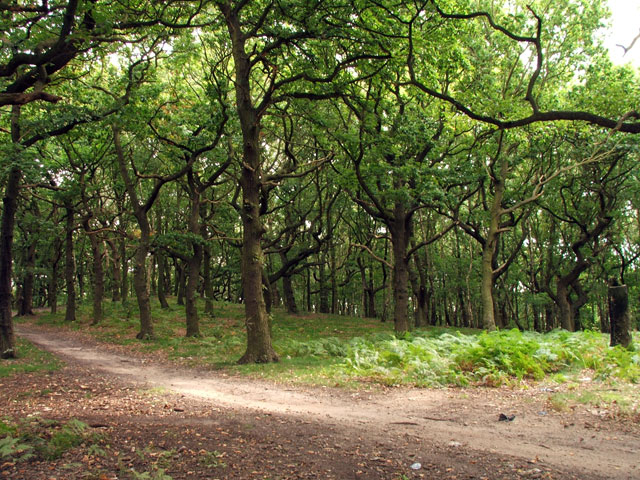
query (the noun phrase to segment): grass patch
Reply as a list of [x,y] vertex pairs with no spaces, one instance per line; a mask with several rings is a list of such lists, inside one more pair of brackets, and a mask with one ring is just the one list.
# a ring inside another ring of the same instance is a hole
[[16,374],[22,373],[42,371],[49,372],[57,370],[61,368],[62,362],[49,353],[39,349],[30,342],[17,336],[16,341],[16,347],[19,357],[15,359],[6,359],[0,360],[0,378]]
[[[584,369],[590,369],[597,380],[614,379],[621,382],[640,383],[640,354],[631,350],[608,347],[608,336],[590,331],[573,333],[558,331],[542,334],[512,330],[492,332],[438,328],[418,329],[400,340],[394,335],[391,324],[369,319],[318,314],[288,315],[277,308],[272,315],[274,346],[281,359],[280,363],[265,365],[235,365],[245,348],[244,313],[243,305],[216,303],[214,317],[201,315],[201,338],[185,338],[184,307],[173,305],[168,309],[160,309],[156,302],[153,306],[154,327],[157,339],[141,341],[135,339],[139,326],[130,304],[105,302],[105,320],[99,326],[90,326],[90,305],[81,306],[77,322],[71,325],[64,324],[63,314],[40,316],[38,322],[85,330],[102,341],[126,345],[145,352],[154,352],[185,365],[224,370],[229,373],[305,384],[357,386],[372,384],[432,386],[499,385],[515,383],[523,379],[541,380],[545,378],[560,383],[572,381]],[[636,332],[636,344],[640,341]]]
[[632,417],[640,415],[640,390],[637,385],[617,382],[610,385],[601,384],[574,386],[562,392],[552,393],[549,397],[550,404],[553,409],[559,411],[569,411],[581,406],[597,409],[603,414],[627,417]]

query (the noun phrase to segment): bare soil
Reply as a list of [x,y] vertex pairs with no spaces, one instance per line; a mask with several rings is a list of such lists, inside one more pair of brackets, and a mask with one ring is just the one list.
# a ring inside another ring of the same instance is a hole
[[[517,389],[504,388],[432,389],[390,388],[356,392],[327,388],[295,387],[178,367],[149,355],[133,354],[120,347],[97,343],[86,335],[23,323],[17,333],[63,359],[67,365],[59,372],[20,375],[0,380],[2,414],[13,419],[44,418],[65,421],[74,417],[90,425],[100,436],[100,453],[88,454],[86,447],[73,449],[54,461],[34,460],[0,465],[0,478],[25,479],[94,479],[161,478],[161,471],[175,479],[606,479],[640,479],[640,427],[637,420],[586,407],[558,413],[549,406],[549,386],[536,385]],[[500,415],[515,418],[501,422]]]

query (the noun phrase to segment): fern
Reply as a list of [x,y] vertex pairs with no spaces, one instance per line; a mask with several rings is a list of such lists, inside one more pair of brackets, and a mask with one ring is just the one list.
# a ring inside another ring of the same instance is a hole
[[10,435],[8,435],[0,440],[0,458],[5,459],[11,459],[17,462],[24,461],[34,456],[32,446],[21,442],[20,438],[14,438]]
[[615,377],[633,382],[640,382],[640,354],[620,348],[609,348],[606,337],[599,333],[589,331],[573,333],[562,331],[555,331],[545,334],[508,330],[472,335],[426,332],[416,332],[401,339],[388,335],[380,335],[369,338],[356,337],[350,341],[347,355],[342,363],[334,367],[342,373],[364,377],[374,377],[385,383],[412,383],[420,385],[465,385],[471,383],[498,385],[526,378],[539,380],[550,374],[569,369],[593,369],[599,378]]

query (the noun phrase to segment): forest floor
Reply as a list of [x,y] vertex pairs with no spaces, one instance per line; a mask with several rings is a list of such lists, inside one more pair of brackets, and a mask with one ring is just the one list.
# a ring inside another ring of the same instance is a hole
[[28,323],[18,326],[18,334],[61,358],[66,365],[56,372],[22,374],[0,379],[0,401],[5,419],[52,419],[62,424],[74,418],[88,424],[95,437],[55,460],[7,461],[0,465],[0,478],[23,479],[244,479],[578,479],[640,479],[640,425],[637,420],[588,406],[558,410],[549,405],[549,390],[563,387],[533,384],[526,388],[456,388],[426,389],[373,387],[364,391],[284,385],[177,366],[153,354],[130,353],[125,347],[99,343],[87,335]]

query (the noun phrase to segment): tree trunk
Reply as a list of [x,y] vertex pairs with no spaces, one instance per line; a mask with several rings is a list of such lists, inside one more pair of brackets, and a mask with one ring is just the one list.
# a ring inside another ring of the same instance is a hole
[[157,273],[158,277],[157,282],[157,295],[160,305],[162,309],[168,309],[169,307],[166,296],[167,284],[166,278],[167,274],[167,264],[166,257],[162,252],[157,252],[155,256],[157,264]]
[[13,166],[9,172],[3,200],[3,206],[0,230],[0,322],[0,357],[4,359],[16,358],[17,354],[16,350],[11,305],[11,284],[13,253],[12,252],[16,210],[20,184],[22,176],[22,172],[17,166]]
[[369,282],[367,278],[367,274],[366,267],[363,261],[361,255],[357,259],[357,263],[359,268],[361,280],[362,290],[362,295],[363,317],[366,318],[372,318],[376,315],[371,311],[375,310],[375,301],[373,304],[373,309],[372,308],[372,300],[373,286]]
[[104,282],[104,272],[102,260],[103,254],[103,246],[101,241],[93,235],[91,237],[91,242],[93,254],[93,316],[92,325],[97,325],[102,321],[103,317]]
[[396,335],[402,335],[410,330],[408,314],[408,299],[409,267],[408,263],[407,252],[411,236],[411,217],[406,211],[406,207],[398,203],[394,209],[394,220],[389,224],[390,229],[393,254],[393,286],[394,308],[394,327]]
[[545,320],[545,331],[550,331],[556,328],[557,318],[557,314],[556,310],[553,305],[549,303],[549,304],[545,305],[545,310],[544,314]]
[[290,275],[283,275],[282,280],[282,284],[283,290],[282,292],[285,305],[288,313],[293,314],[297,314],[298,310],[292,285],[292,280]]
[[338,285],[336,267],[337,266],[336,257],[335,247],[331,241],[330,248],[331,276],[331,314],[336,314],[338,309]]
[[75,279],[75,269],[74,246],[73,236],[74,226],[74,212],[71,204],[65,206],[66,210],[65,251],[65,282],[67,294],[65,313],[65,321],[72,322],[76,320],[76,302]]
[[77,297],[81,302],[85,296],[85,270],[84,272],[85,263],[83,260],[85,259],[84,242],[76,242],[75,247],[77,255],[75,257],[75,265],[77,285]]
[[414,316],[415,326],[420,327],[427,325],[427,296],[426,289],[425,285],[419,285],[418,289],[418,293],[416,297],[416,304]]
[[[203,244],[196,240],[192,242],[192,254],[187,261],[187,281],[185,286],[186,308],[186,322],[187,326],[186,333],[186,337],[198,337],[201,335],[197,307],[197,300],[196,296],[200,276],[200,272],[203,256]],[[190,171],[189,176],[189,183],[191,192],[190,197],[190,209],[188,223],[189,232],[194,235],[201,235],[200,218],[200,212],[201,206],[200,197],[200,193],[193,181],[192,173]]]
[[572,332],[575,331],[574,311],[572,307],[569,295],[570,295],[569,289],[567,284],[560,279],[557,284],[557,290],[556,295],[559,312],[560,326],[564,329]]
[[273,304],[273,300],[271,286],[267,272],[263,268],[262,277],[262,289],[264,301],[267,314],[270,314]]
[[211,255],[209,247],[205,245],[203,255],[204,267],[203,271],[204,281],[203,288],[205,299],[205,314],[213,318],[214,313],[213,300],[214,295],[212,282],[211,279]]
[[122,236],[120,245],[121,253],[121,283],[119,286],[121,293],[120,297],[123,304],[127,301],[129,293],[129,286],[128,273],[129,269],[128,260],[126,252],[126,239]]
[[269,292],[270,291],[272,306],[277,307],[275,306],[280,306],[282,305],[282,301],[277,281],[270,284]]
[[306,308],[307,306],[306,311],[308,312],[312,312],[313,310],[312,300],[311,285],[311,269],[307,267],[305,276],[306,278]]
[[415,270],[411,270],[411,278],[414,291],[415,303],[415,311],[414,316],[415,326],[418,327],[426,326],[428,324],[427,293],[426,263],[424,258],[421,253],[416,252],[414,255],[414,260]]
[[56,237],[53,244],[54,251],[51,260],[51,266],[48,290],[48,303],[51,313],[53,314],[57,313],[58,289],[59,261],[61,256],[62,242],[60,238]]
[[186,266],[180,261],[176,261],[176,264],[175,264],[177,272],[175,284],[175,290],[177,297],[177,305],[184,306],[185,304],[186,277]]
[[[264,233],[264,228],[260,219],[259,196],[259,178],[254,169],[245,166],[242,173],[243,203],[242,285],[245,302],[245,322],[247,333],[247,348],[239,363],[266,363],[279,360],[272,346],[268,316],[262,290],[263,253],[261,246],[261,240]],[[245,160],[258,155],[257,135],[250,148],[245,142]],[[254,159],[253,165],[258,168],[260,163]]]
[[609,305],[610,327],[611,331],[610,340],[610,346],[620,345],[625,348],[629,348],[632,342],[631,329],[631,323],[628,305],[628,289],[626,285],[611,285],[608,290],[609,296]]
[[24,267],[24,276],[22,286],[22,294],[18,308],[18,316],[27,316],[34,315],[33,308],[33,299],[35,279],[36,249],[35,239],[31,241],[26,250],[26,255]]
[[[242,212],[243,232],[242,259],[242,284],[245,303],[245,321],[247,333],[247,348],[239,363],[266,363],[279,360],[272,346],[268,316],[262,290],[262,274],[264,263],[261,241],[265,232],[260,216],[260,170],[261,164],[259,146],[259,130],[258,119],[250,103],[250,90],[248,86],[248,69],[246,75],[240,74],[240,78],[246,78],[246,89],[237,85],[238,106],[244,138],[243,165],[240,183],[242,188],[243,198]],[[240,58],[243,64],[235,66],[240,72],[244,68],[249,69],[248,58]]]
[[495,280],[493,268],[493,260],[497,248],[500,231],[500,220],[503,214],[502,204],[505,188],[505,178],[508,172],[508,162],[503,158],[500,167],[500,174],[493,177],[494,189],[494,193],[490,211],[489,229],[482,247],[481,274],[481,298],[483,310],[482,317],[483,329],[491,331],[496,329],[496,325],[493,294],[494,284]]
[[[93,300],[92,304],[93,310],[92,314],[93,318],[91,324],[96,325],[102,321],[103,315],[104,281],[103,254],[103,247],[102,242],[95,233],[92,233],[92,228],[90,222],[90,217],[85,217],[83,221],[83,227],[89,238],[92,256],[92,274]],[[88,209],[86,202],[84,207]]]
[[329,290],[327,287],[327,279],[326,270],[325,266],[327,262],[327,255],[325,251],[323,251],[320,256],[319,275],[319,312],[325,314],[330,313],[329,304]]
[[604,299],[600,298],[597,303],[598,313],[600,321],[600,331],[603,333],[611,333],[610,314],[607,310],[607,306],[604,305]]
[[140,220],[141,234],[134,257],[134,262],[133,283],[139,309],[140,331],[135,337],[139,339],[154,339],[154,334],[151,311],[150,300],[149,285],[147,275],[147,267],[146,263],[149,247],[150,229],[148,223]]
[[199,319],[197,309],[197,289],[199,280],[203,254],[202,249],[202,245],[194,244],[193,247],[194,253],[187,263],[187,280],[185,289],[186,305],[186,320],[187,326],[186,337],[198,337],[201,335],[200,330]]
[[107,239],[106,244],[110,252],[107,256],[107,262],[108,268],[111,273],[111,284],[110,282],[111,298],[112,302],[119,302],[121,299],[121,276],[120,263],[121,259],[120,257],[121,253],[119,250],[118,246],[113,239]]
[[134,277],[133,282],[139,308],[140,330],[135,338],[142,339],[151,339],[155,337],[153,329],[150,300],[150,294],[149,273],[147,269],[147,258],[150,248],[151,228],[148,217],[148,212],[153,204],[154,195],[149,199],[146,204],[142,204],[139,200],[136,187],[132,182],[128,172],[124,153],[120,140],[120,133],[117,127],[113,126],[113,136],[119,170],[126,187],[133,211],[139,227],[140,233],[134,256]]
[[237,11],[228,3],[218,4],[226,21],[231,42],[235,68],[235,81],[236,107],[243,138],[242,164],[240,182],[242,193],[242,201],[241,214],[243,226],[242,263],[242,284],[245,303],[245,320],[247,335],[247,348],[239,363],[250,363],[254,362],[265,363],[279,360],[272,346],[268,317],[262,291],[262,273],[264,266],[264,261],[261,243],[265,230],[260,217],[261,211],[260,207],[261,187],[260,118],[264,111],[258,112],[253,105],[251,81],[252,62],[245,50],[246,37],[243,33]]

